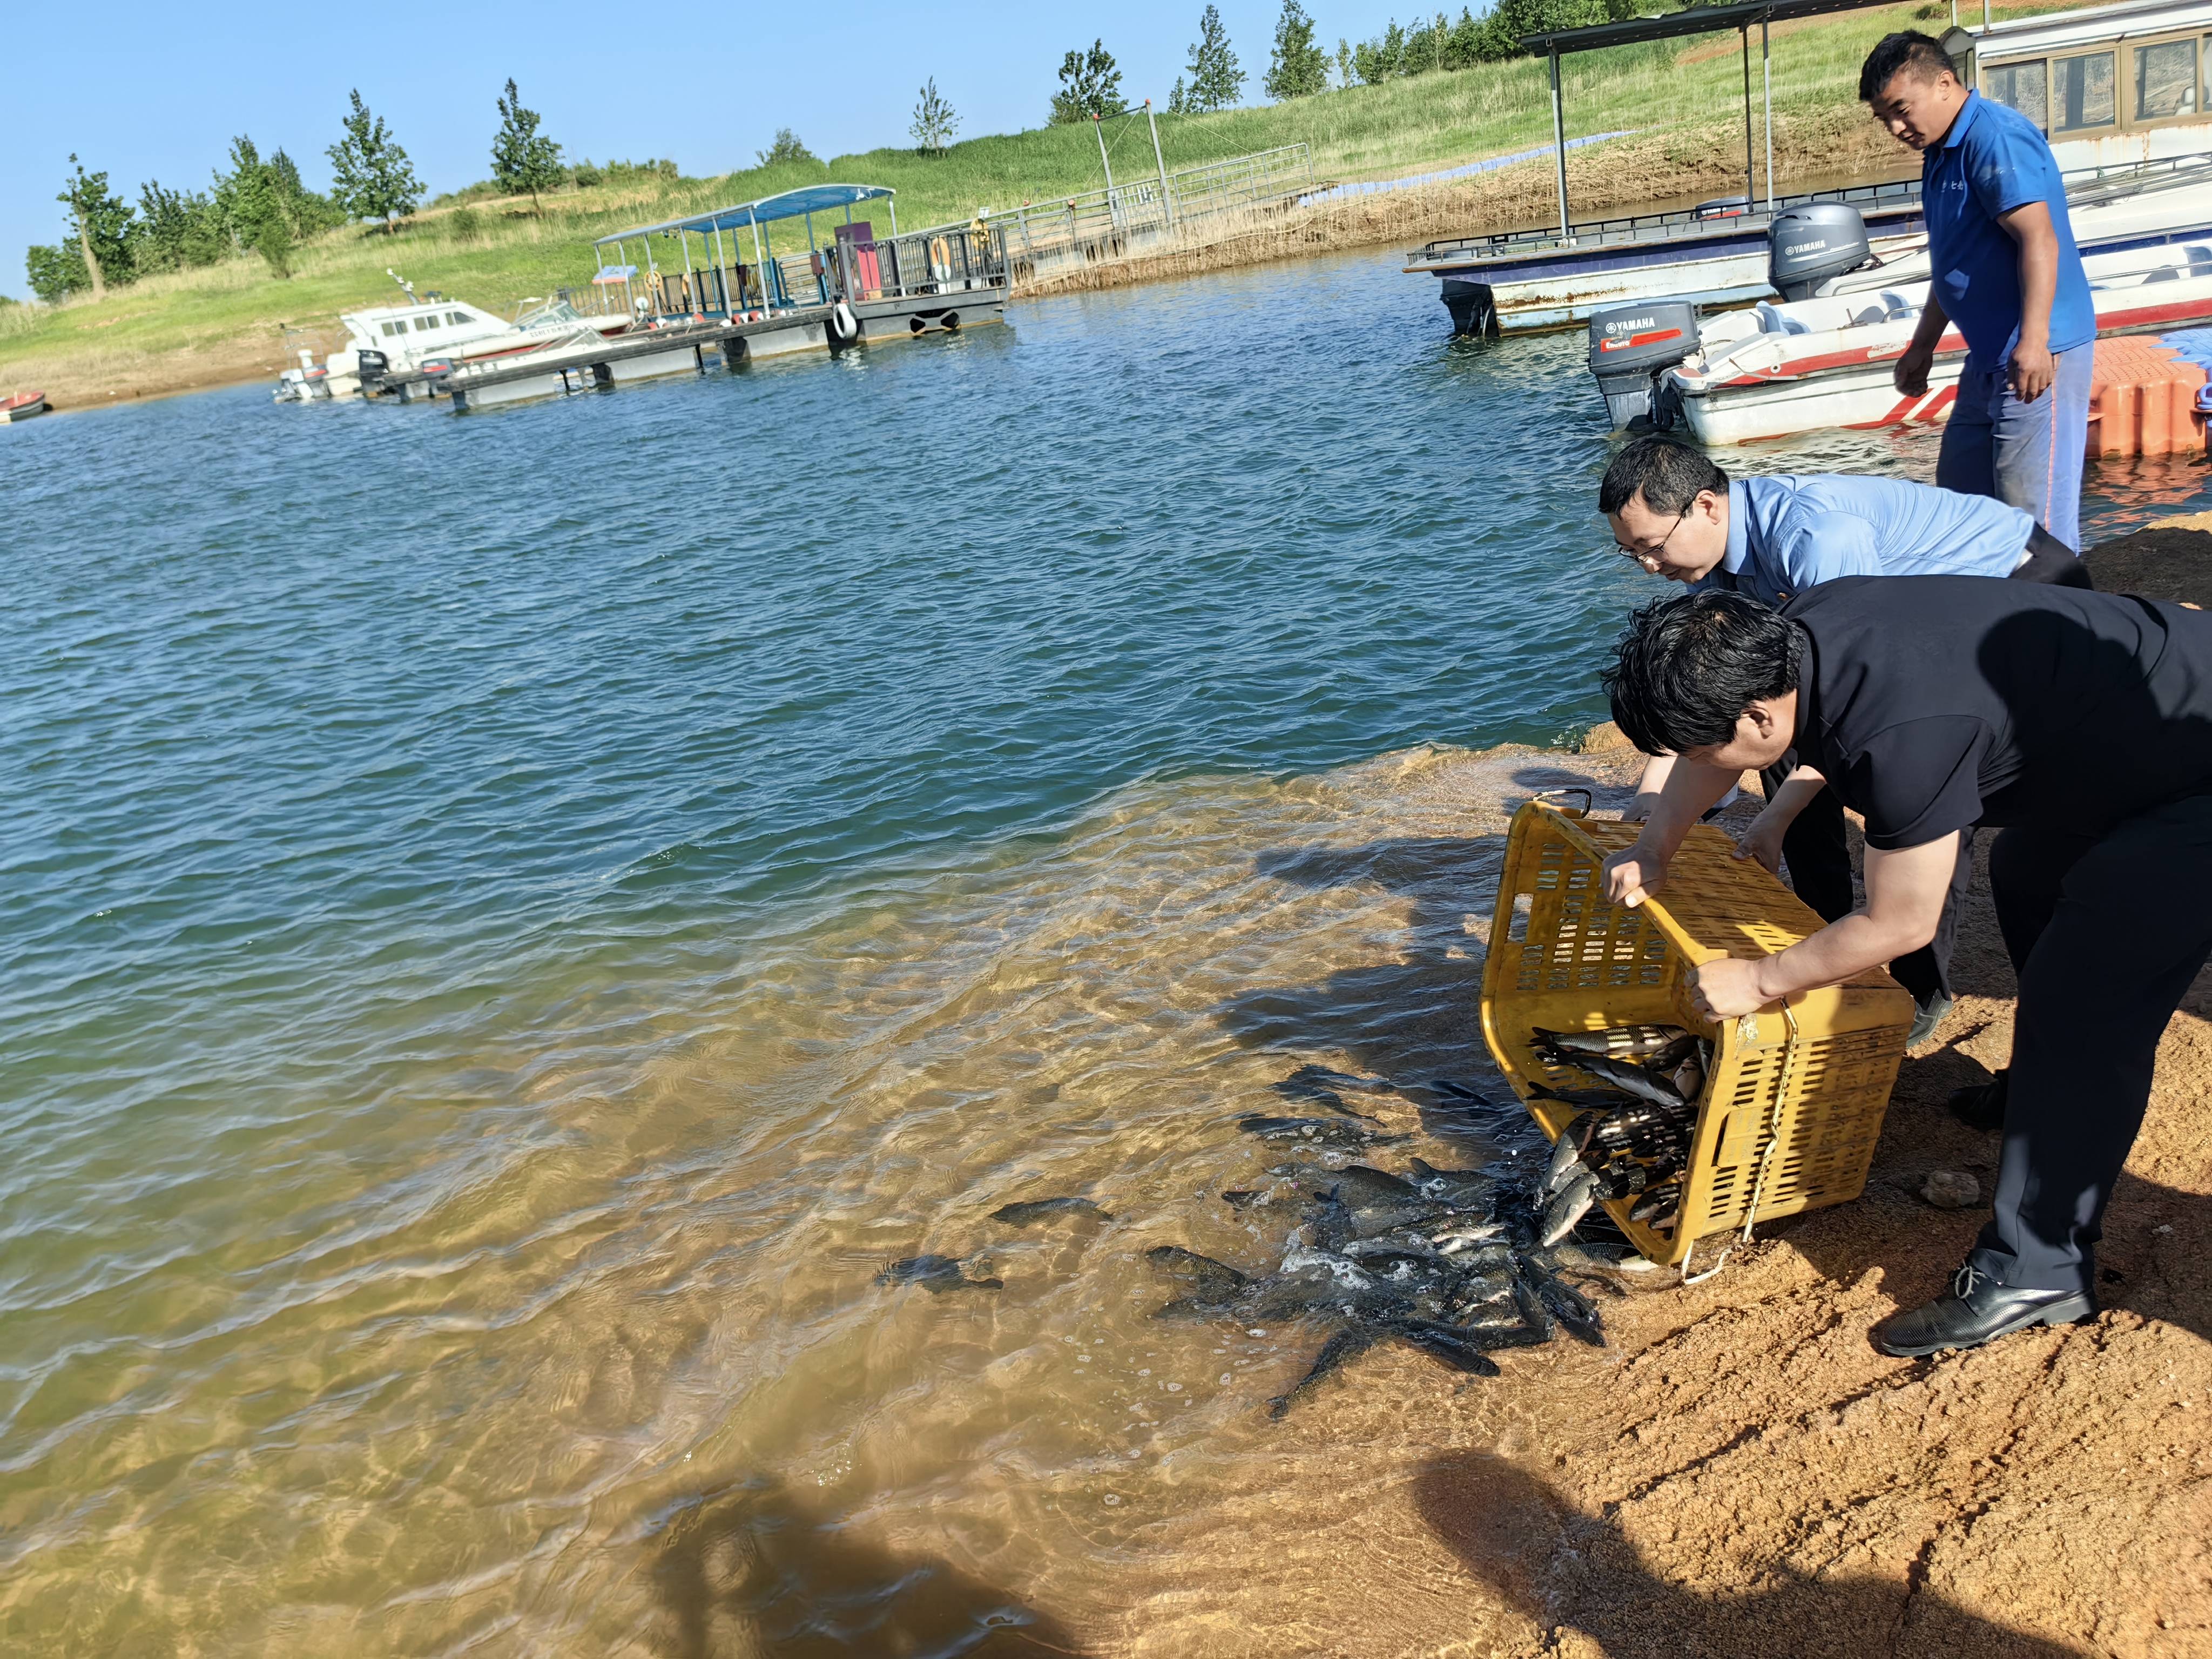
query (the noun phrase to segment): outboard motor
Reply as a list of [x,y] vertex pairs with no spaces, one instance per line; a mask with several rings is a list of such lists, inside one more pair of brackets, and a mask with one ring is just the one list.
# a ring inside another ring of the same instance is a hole
[[1813,203],[1787,209],[1778,214],[1769,229],[1769,284],[1788,301],[1817,297],[1828,283],[1869,264],[1874,258],[1863,218],[1856,209],[1843,203]]
[[1692,354],[1699,346],[1698,307],[1691,301],[1674,299],[1608,307],[1592,313],[1588,325],[1588,359],[1616,429],[1652,416],[1654,386],[1661,374]]

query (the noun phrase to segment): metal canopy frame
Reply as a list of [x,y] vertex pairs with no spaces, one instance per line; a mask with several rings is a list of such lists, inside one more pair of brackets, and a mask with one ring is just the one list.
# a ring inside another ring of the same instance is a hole
[[[722,233],[728,229],[734,247],[738,229],[750,229],[763,308],[793,304],[784,287],[781,270],[773,260],[768,227],[776,222],[796,218],[805,220],[809,251],[817,251],[812,215],[840,208],[848,225],[854,204],[880,198],[890,204],[893,236],[898,234],[894,189],[884,186],[833,183],[803,187],[768,198],[612,233],[593,240],[594,249],[615,248],[617,265],[622,260],[625,241],[636,237],[644,246],[647,278],[658,304],[658,266],[653,258],[653,237],[675,237],[682,247],[687,285],[694,279],[688,240],[693,234],[701,236],[703,252],[710,248],[722,306],[708,307],[731,315],[744,308],[744,295],[731,299],[727,293]],[[624,283],[626,305],[638,304],[629,283]],[[706,290],[693,289],[695,302]],[[611,269],[600,253],[602,270]]]
[[1653,16],[1523,36],[1520,44],[1531,53],[1548,56],[1561,239],[1571,239],[1565,158],[1564,108],[1559,66],[1562,55],[1640,42],[1736,29],[1742,40],[1747,171],[1746,210],[1757,200],[1750,79],[1749,30],[1755,22],[1759,28],[1765,97],[1766,209],[1771,214],[1773,202],[1771,61],[1769,28],[1771,22],[1865,9],[1890,0],[1736,0],[1736,3],[1714,4]]

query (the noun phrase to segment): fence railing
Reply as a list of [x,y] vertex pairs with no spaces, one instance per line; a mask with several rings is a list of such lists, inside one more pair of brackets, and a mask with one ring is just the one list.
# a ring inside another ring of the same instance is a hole
[[1111,187],[986,214],[966,225],[949,225],[919,233],[922,236],[945,236],[981,227],[1000,235],[1016,283],[1034,279],[1070,263],[1088,264],[1146,249],[1229,213],[1263,211],[1295,199],[1315,186],[1310,149],[1304,143],[1170,173],[1139,175]]

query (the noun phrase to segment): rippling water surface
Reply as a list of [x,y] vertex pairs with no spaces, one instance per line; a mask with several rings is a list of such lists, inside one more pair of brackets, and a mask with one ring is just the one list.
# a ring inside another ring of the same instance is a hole
[[[1012,328],[481,415],[269,404],[257,389],[47,421],[0,434],[11,546],[0,737],[8,811],[0,944],[0,1638],[37,1653],[1302,1651],[1346,1628],[1299,1538],[1306,1495],[1387,1492],[1397,1395],[1451,1395],[1417,1359],[1367,1361],[1307,1428],[1256,1412],[1304,1363],[1300,1334],[1154,1326],[1142,1249],[1171,1241],[1260,1263],[1280,1237],[1212,1199],[1270,1161],[1232,1126],[1313,1060],[1397,1080],[1396,1124],[1440,1159],[1486,1152],[1426,1109],[1425,1082],[1479,1070],[1471,1005],[1504,801],[1550,771],[1462,750],[1551,741],[1599,716],[1590,659],[1642,587],[1589,507],[1607,450],[1575,338],[1450,345],[1431,289],[1366,255],[1015,308]],[[2093,475],[2092,531],[2204,495],[2201,469],[2152,462]],[[1744,465],[1932,471],[1930,438],[1848,435],[1741,456]],[[883,1261],[927,1249],[988,1262],[1006,1289],[935,1297],[872,1282]],[[1002,1201],[1087,1193],[1115,1217],[1017,1232],[987,1219]],[[1510,1437],[1515,1395],[1499,1387],[1450,1407],[1477,1439]],[[1408,1598],[1464,1596],[1408,1567]]]

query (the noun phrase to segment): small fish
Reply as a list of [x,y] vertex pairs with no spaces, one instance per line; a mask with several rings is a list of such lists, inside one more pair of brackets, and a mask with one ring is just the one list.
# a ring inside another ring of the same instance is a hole
[[1592,1055],[1559,1054],[1556,1059],[1640,1099],[1679,1109],[1688,1104],[1673,1084],[1632,1063]]
[[1221,1193],[1219,1197],[1233,1209],[1240,1211],[1267,1201],[1264,1194],[1251,1189],[1230,1189]]
[[1379,1135],[1348,1122],[1326,1119],[1292,1118],[1249,1115],[1238,1120],[1238,1128],[1243,1132],[1267,1140],[1297,1142],[1316,1146],[1342,1147],[1361,1147],[1401,1139],[1404,1137]]
[[1344,1328],[1332,1334],[1322,1347],[1306,1373],[1285,1392],[1268,1401],[1270,1417],[1280,1421],[1296,1399],[1316,1385],[1319,1381],[1371,1346],[1376,1340],[1375,1333],[1359,1328]]
[[1388,1328],[1391,1334],[1462,1372],[1484,1376],[1501,1376],[1500,1368],[1483,1351],[1472,1332],[1430,1321],[1409,1318],[1390,1322]]
[[1667,1185],[1647,1192],[1644,1198],[1630,1211],[1630,1219],[1662,1227],[1671,1224],[1658,1220],[1662,1216],[1668,1216],[1678,1206],[1681,1194],[1679,1182],[1671,1182]]
[[925,1255],[896,1261],[887,1265],[875,1279],[878,1285],[920,1285],[935,1295],[962,1289],[1002,1290],[1004,1282],[997,1278],[967,1278],[960,1261],[939,1255]]
[[1346,1116],[1376,1121],[1370,1115],[1355,1110],[1340,1097],[1341,1093],[1382,1093],[1395,1092],[1385,1079],[1364,1078],[1334,1072],[1317,1065],[1309,1065],[1272,1085],[1276,1092],[1289,1101],[1310,1101]]
[[1429,1234],[1429,1242],[1445,1255],[1454,1255],[1502,1238],[1505,1230],[1502,1224],[1492,1222],[1452,1224]]
[[1679,1027],[1662,1024],[1637,1024],[1597,1031],[1569,1032],[1532,1027],[1532,1034],[1541,1045],[1587,1055],[1630,1057],[1657,1053],[1691,1034]]
[[1479,1207],[1487,1204],[1495,1193],[1496,1179],[1479,1170],[1438,1169],[1416,1157],[1410,1159],[1410,1183],[1425,1196],[1439,1199],[1462,1207]]
[[1583,1155],[1601,1118],[1595,1110],[1586,1110],[1570,1121],[1555,1140],[1537,1192],[1545,1198],[1561,1189],[1573,1179],[1574,1173],[1583,1164]]
[[1021,1228],[1059,1215],[1076,1215],[1108,1222],[1114,1218],[1087,1197],[1060,1196],[1010,1203],[991,1212],[991,1219]]
[[1224,1304],[1252,1283],[1249,1276],[1230,1266],[1176,1245],[1161,1245],[1146,1251],[1146,1258],[1156,1270],[1189,1286],[1196,1301]]
[[1547,1248],[1565,1239],[1596,1201],[1597,1175],[1585,1168],[1544,1210],[1539,1233],[1540,1243]]

